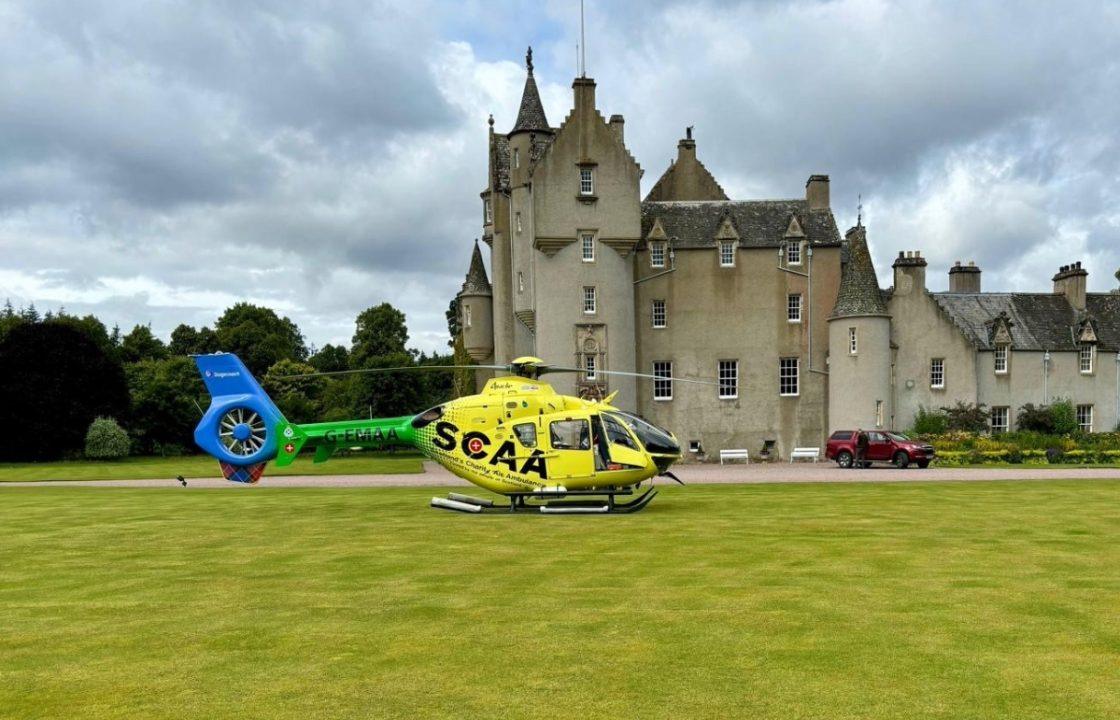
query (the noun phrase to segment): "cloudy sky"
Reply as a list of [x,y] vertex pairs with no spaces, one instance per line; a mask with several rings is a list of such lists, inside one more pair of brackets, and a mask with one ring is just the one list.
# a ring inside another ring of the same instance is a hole
[[[293,318],[311,343],[348,342],[358,310],[386,300],[406,311],[415,347],[445,348],[444,309],[461,282],[481,217],[488,113],[502,130],[512,126],[524,77],[523,56],[530,42],[549,120],[556,125],[568,111],[579,29],[578,0],[353,2],[0,0],[0,294],[19,304],[94,314],[123,328],[146,322],[165,338],[177,323],[210,324],[223,308],[241,299],[266,304]],[[901,249],[920,249],[930,258],[932,289],[947,287],[946,267],[956,258],[981,264],[987,290],[1046,290],[1057,266],[1082,259],[1093,290],[1111,289],[1120,258],[1120,4],[1108,2],[669,1],[617,2],[587,0],[588,74],[597,78],[600,110],[626,115],[628,144],[645,170],[643,193],[668,165],[685,125],[695,125],[701,157],[734,199],[800,196],[809,173],[829,173],[838,224],[852,225],[860,192],[882,285],[889,284],[890,259]]]

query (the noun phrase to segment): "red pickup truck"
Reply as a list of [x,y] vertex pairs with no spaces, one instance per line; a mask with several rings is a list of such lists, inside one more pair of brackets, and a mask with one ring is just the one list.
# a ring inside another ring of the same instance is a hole
[[[893,432],[873,430],[864,432],[868,437],[868,441],[863,466],[868,467],[875,462],[890,463],[899,468],[905,468],[912,463],[923,469],[927,467],[935,455],[934,447],[927,443],[914,441],[902,434]],[[835,431],[828,440],[825,455],[827,459],[835,460],[841,468],[851,468],[856,455],[856,431]]]

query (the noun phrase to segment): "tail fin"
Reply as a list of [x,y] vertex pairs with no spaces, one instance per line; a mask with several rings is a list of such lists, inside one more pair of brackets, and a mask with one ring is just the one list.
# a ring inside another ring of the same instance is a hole
[[294,457],[306,438],[288,422],[239,358],[235,354],[218,353],[193,357],[211,398],[211,403],[195,430],[194,438],[199,447],[217,459],[226,478],[238,482],[255,483],[260,477],[267,462],[278,455],[282,444],[286,456]]

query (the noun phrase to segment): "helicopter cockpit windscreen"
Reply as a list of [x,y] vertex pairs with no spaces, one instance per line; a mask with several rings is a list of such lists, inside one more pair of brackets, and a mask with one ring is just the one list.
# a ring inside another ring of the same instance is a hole
[[631,414],[619,411],[613,412],[609,416],[618,419],[631,429],[648,452],[652,454],[661,454],[680,455],[680,446],[669,433]]

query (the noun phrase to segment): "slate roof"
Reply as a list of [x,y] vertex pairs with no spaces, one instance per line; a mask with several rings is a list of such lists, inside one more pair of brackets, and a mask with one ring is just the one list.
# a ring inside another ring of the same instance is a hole
[[725,216],[729,216],[739,236],[741,246],[776,247],[782,242],[792,216],[796,215],[808,241],[813,244],[840,245],[841,239],[831,211],[825,210],[810,211],[805,199],[795,200],[742,201],[643,201],[641,205],[642,213],[642,239],[646,237],[652,228],[656,218],[660,219],[673,248],[678,249],[716,247],[715,237]]
[[847,261],[843,266],[836,302],[830,317],[836,318],[869,315],[887,315],[887,310],[867,245],[865,230],[861,225],[850,230],[847,235],[849,256]]
[[1006,313],[1011,322],[1012,349],[1027,350],[1075,351],[1078,347],[1076,340],[1081,321],[1089,317],[1095,322],[1099,350],[1114,351],[1120,349],[1120,295],[1091,293],[1086,296],[1086,313],[1078,313],[1062,295],[1049,293],[930,293],[933,299],[961,331],[969,342],[980,349],[992,349],[990,328],[1001,312]]
[[479,245],[476,239],[470,265],[459,296],[468,295],[492,295],[492,288],[487,276]]
[[532,71],[530,66],[524,88],[518,115],[514,127],[509,134],[512,135],[519,132],[528,131],[548,133],[553,132],[547,120]]
[[491,179],[491,186],[495,192],[508,192],[510,183],[510,163],[509,142],[507,137],[495,134],[491,138],[491,161],[490,165],[493,175]]

